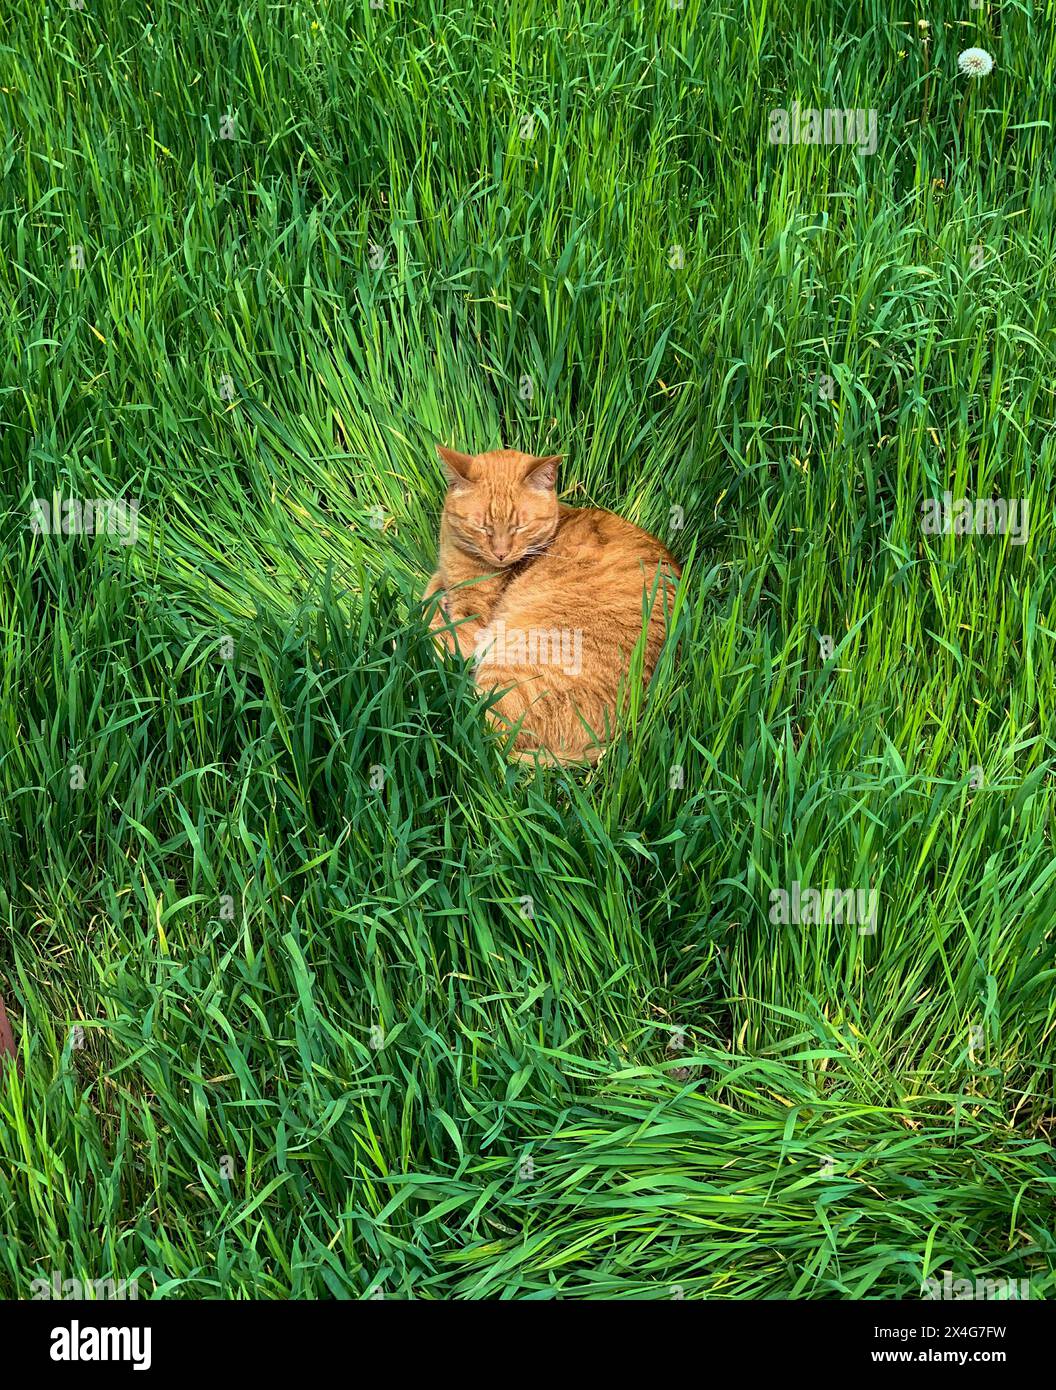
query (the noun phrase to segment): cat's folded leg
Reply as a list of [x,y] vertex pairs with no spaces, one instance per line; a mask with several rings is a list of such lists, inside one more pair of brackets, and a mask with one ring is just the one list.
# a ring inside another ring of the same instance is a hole
[[439,572],[435,572],[431,577],[421,596],[421,600],[424,604],[435,594],[444,591],[445,585],[443,577]]
[[429,626],[438,647],[460,656],[466,660],[473,660],[477,654],[477,639],[485,625],[478,614],[466,612],[456,600],[454,595],[446,593],[440,575],[434,575],[423,596],[423,602],[439,592],[444,595],[435,605],[429,621]]
[[449,618],[450,626],[445,630],[443,635],[449,649],[468,661],[476,659],[478,655],[478,641],[486,626],[478,615],[462,617],[456,612]]
[[[450,602],[446,594],[443,576],[438,572],[432,575],[420,598],[429,613],[429,627],[434,633],[446,628],[450,620]],[[440,599],[430,605],[429,600],[439,593]]]

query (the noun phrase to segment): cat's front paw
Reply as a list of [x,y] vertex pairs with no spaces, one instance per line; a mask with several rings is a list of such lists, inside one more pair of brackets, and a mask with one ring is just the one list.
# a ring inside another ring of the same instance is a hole
[[[431,608],[429,625],[432,630],[444,626],[446,621],[450,618],[450,602],[445,590],[443,578],[439,573],[434,572],[421,597],[421,601]],[[433,605],[428,602],[437,595],[441,596]]]
[[430,630],[434,631],[447,627],[451,620],[450,600],[443,595],[435,605],[429,621]]

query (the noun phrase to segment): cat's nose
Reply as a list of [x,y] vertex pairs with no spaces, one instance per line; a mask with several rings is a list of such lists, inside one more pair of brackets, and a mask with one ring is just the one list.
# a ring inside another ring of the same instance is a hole
[[503,550],[496,549],[494,553],[497,560],[501,561],[505,559],[508,553],[508,549],[501,549]]

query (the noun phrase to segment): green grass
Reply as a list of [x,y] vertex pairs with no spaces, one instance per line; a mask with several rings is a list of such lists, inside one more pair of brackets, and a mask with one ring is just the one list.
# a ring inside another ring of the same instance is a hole
[[[0,680],[0,981],[22,1056],[0,1081],[0,1295],[26,1297],[35,1277],[138,1278],[142,1297],[915,1298],[925,1274],[1030,1278],[1032,1298],[1056,1291],[1052,1133],[1056,1044],[1053,484],[1056,30],[1051,4],[903,6],[752,0],[621,3],[154,4],[9,2],[0,56],[0,478]],[[434,443],[565,453],[565,500],[608,507],[657,532],[687,564],[671,643],[649,692],[596,773],[539,773],[506,762],[465,671],[436,661],[414,598],[433,565],[442,483]],[[878,151],[769,144],[768,111],[793,102],[877,109]],[[879,930],[771,923],[770,891],[795,881],[880,891]],[[942,494],[1030,499],[1030,540],[922,535],[921,503]],[[138,542],[32,534],[32,498],[140,498]],[[995,72],[971,85],[957,73],[957,51],[975,43],[995,55]]]

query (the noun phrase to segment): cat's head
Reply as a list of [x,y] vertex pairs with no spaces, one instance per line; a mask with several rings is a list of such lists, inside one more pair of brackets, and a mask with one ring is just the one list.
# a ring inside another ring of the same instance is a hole
[[558,526],[559,508],[556,491],[556,472],[560,456],[541,458],[511,450],[502,450],[471,456],[438,445],[450,484],[443,511],[449,534],[460,548],[498,569],[511,566],[527,555],[539,553],[551,540]]

